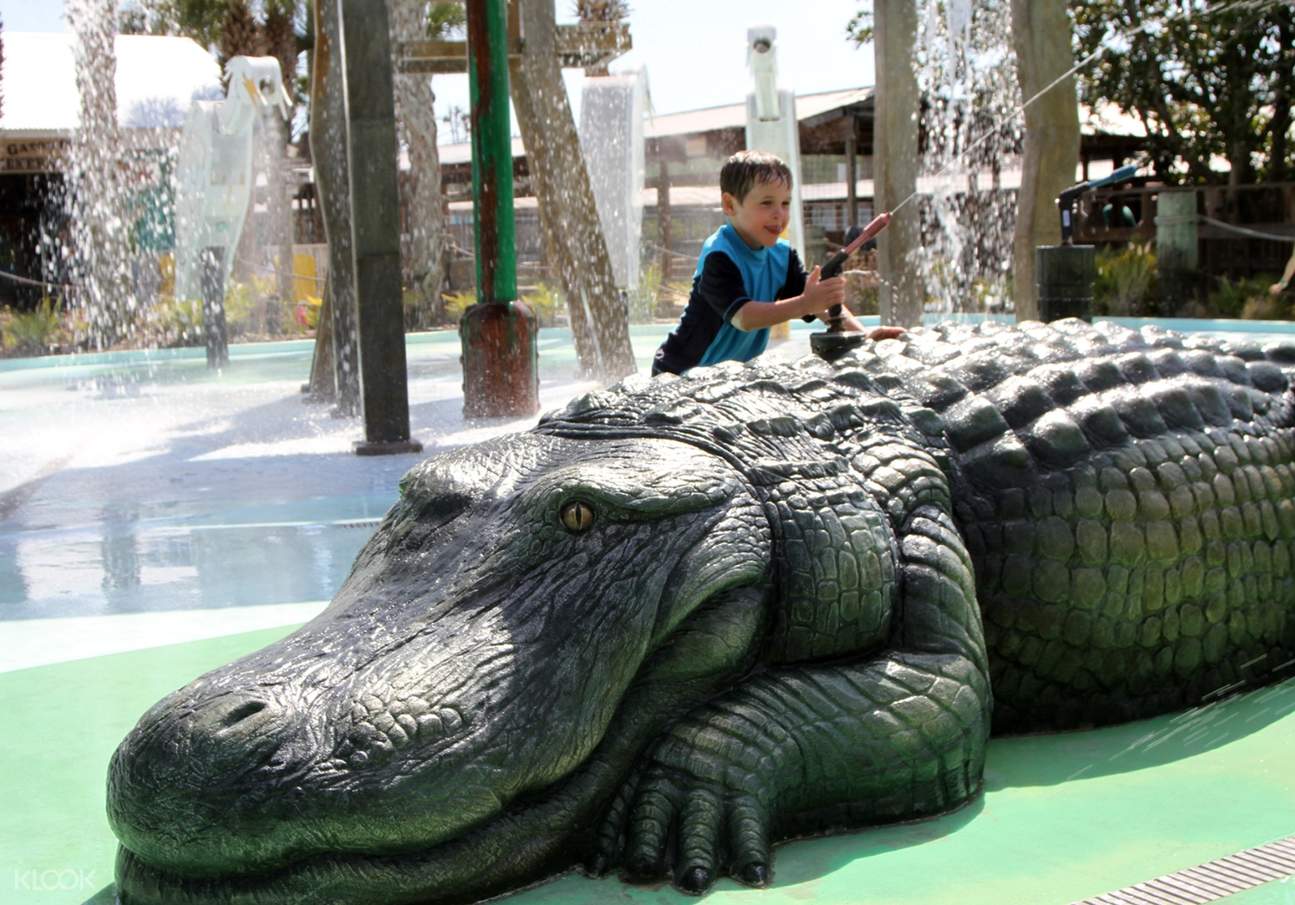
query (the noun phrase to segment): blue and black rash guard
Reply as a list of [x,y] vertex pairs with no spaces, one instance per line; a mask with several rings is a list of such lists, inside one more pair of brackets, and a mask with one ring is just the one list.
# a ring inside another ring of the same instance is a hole
[[798,255],[784,239],[770,248],[751,249],[730,224],[725,224],[703,243],[689,300],[679,323],[655,354],[652,374],[667,372],[680,374],[693,367],[729,360],[747,361],[761,354],[768,344],[769,328],[746,331],[739,330],[730,321],[747,301],[777,301],[802,295],[807,275]]

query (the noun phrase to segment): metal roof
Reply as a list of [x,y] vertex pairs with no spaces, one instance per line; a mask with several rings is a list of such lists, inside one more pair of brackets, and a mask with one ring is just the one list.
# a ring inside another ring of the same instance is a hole
[[[745,128],[746,108],[744,100],[739,103],[651,116],[645,128],[645,137],[650,138],[693,134],[728,128]],[[798,121],[807,120],[831,110],[868,100],[873,94],[872,87],[861,87],[798,95],[796,99]],[[444,165],[470,163],[471,145],[466,143],[439,145],[440,162]],[[515,136],[512,140],[512,155],[516,159],[525,155],[524,143]]]
[[[700,134],[716,130],[746,127],[746,106],[744,100],[738,103],[651,116],[645,128],[645,136],[650,139],[670,136]],[[812,119],[830,111],[870,100],[876,91],[871,87],[857,87],[802,95],[796,97],[797,120],[801,122]],[[1145,136],[1140,122],[1111,105],[1104,105],[1097,110],[1081,104],[1080,111],[1081,132],[1086,135],[1100,134],[1136,137]],[[469,163],[471,150],[470,143],[443,144],[439,148],[441,163],[445,165]],[[514,137],[512,141],[512,156],[518,158],[526,155],[522,139]]]
[[[738,103],[668,114],[659,114],[650,118],[645,133],[648,138],[693,134],[729,128],[746,128],[746,98]],[[858,87],[796,96],[796,112],[798,121],[807,120],[830,110],[865,101],[873,96],[872,87]]]

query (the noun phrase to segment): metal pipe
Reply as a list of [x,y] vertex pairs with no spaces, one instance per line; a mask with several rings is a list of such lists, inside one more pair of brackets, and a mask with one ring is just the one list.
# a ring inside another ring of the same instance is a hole
[[516,262],[513,202],[513,183],[509,104],[508,36],[505,0],[469,0],[466,7],[468,40],[473,197],[475,210],[474,233],[476,256],[477,296],[478,302],[509,302],[516,298]]

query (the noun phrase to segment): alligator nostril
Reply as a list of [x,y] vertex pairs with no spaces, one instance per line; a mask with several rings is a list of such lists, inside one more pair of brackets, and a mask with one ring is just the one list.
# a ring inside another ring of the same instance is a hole
[[228,728],[264,710],[267,705],[261,701],[248,701],[232,709],[221,721],[222,728]]

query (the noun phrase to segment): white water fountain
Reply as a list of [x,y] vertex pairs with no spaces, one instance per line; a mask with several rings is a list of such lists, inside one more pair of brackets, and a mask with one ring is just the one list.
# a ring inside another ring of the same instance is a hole
[[618,290],[629,290],[638,287],[640,275],[640,246],[642,230],[642,195],[645,178],[645,142],[644,123],[648,107],[648,85],[646,71],[639,69],[608,76],[585,78],[582,90],[579,138]]
[[1015,184],[1019,181],[1019,152],[1022,125],[1016,113],[1021,103],[1015,56],[1007,36],[1011,34],[1011,6],[1006,2],[972,5],[969,0],[954,0],[948,3],[925,2],[918,26],[915,67],[920,94],[927,101],[922,120],[926,141],[918,187],[924,210],[921,246],[913,252],[926,288],[927,307],[943,313],[1002,309],[1010,299],[1007,283],[1016,218]]
[[802,260],[806,260],[801,192],[801,167],[798,126],[794,91],[778,89],[776,50],[775,46],[776,30],[773,26],[759,25],[748,28],[747,39],[748,52],[747,63],[754,80],[754,91],[746,97],[746,123],[745,134],[746,148],[773,153],[787,164],[793,175],[790,219],[787,228],[787,238]]
[[113,0],[67,0],[67,17],[72,26],[77,90],[80,97],[80,122],[74,135],[67,173],[68,234],[57,244],[61,253],[70,257],[66,273],[75,287],[74,302],[82,311],[87,336],[80,338],[101,349],[131,335],[136,330],[140,312],[131,277],[128,210],[122,165],[124,147],[118,122],[116,32]]
[[273,57],[235,56],[226,65],[227,91],[225,99],[196,101],[190,106],[180,147],[176,181],[176,297],[190,299],[202,296],[202,256],[205,250],[219,249],[221,265],[220,284],[227,284],[252,195],[255,125],[260,108],[276,103],[286,119],[292,107],[283,83],[279,62]]

